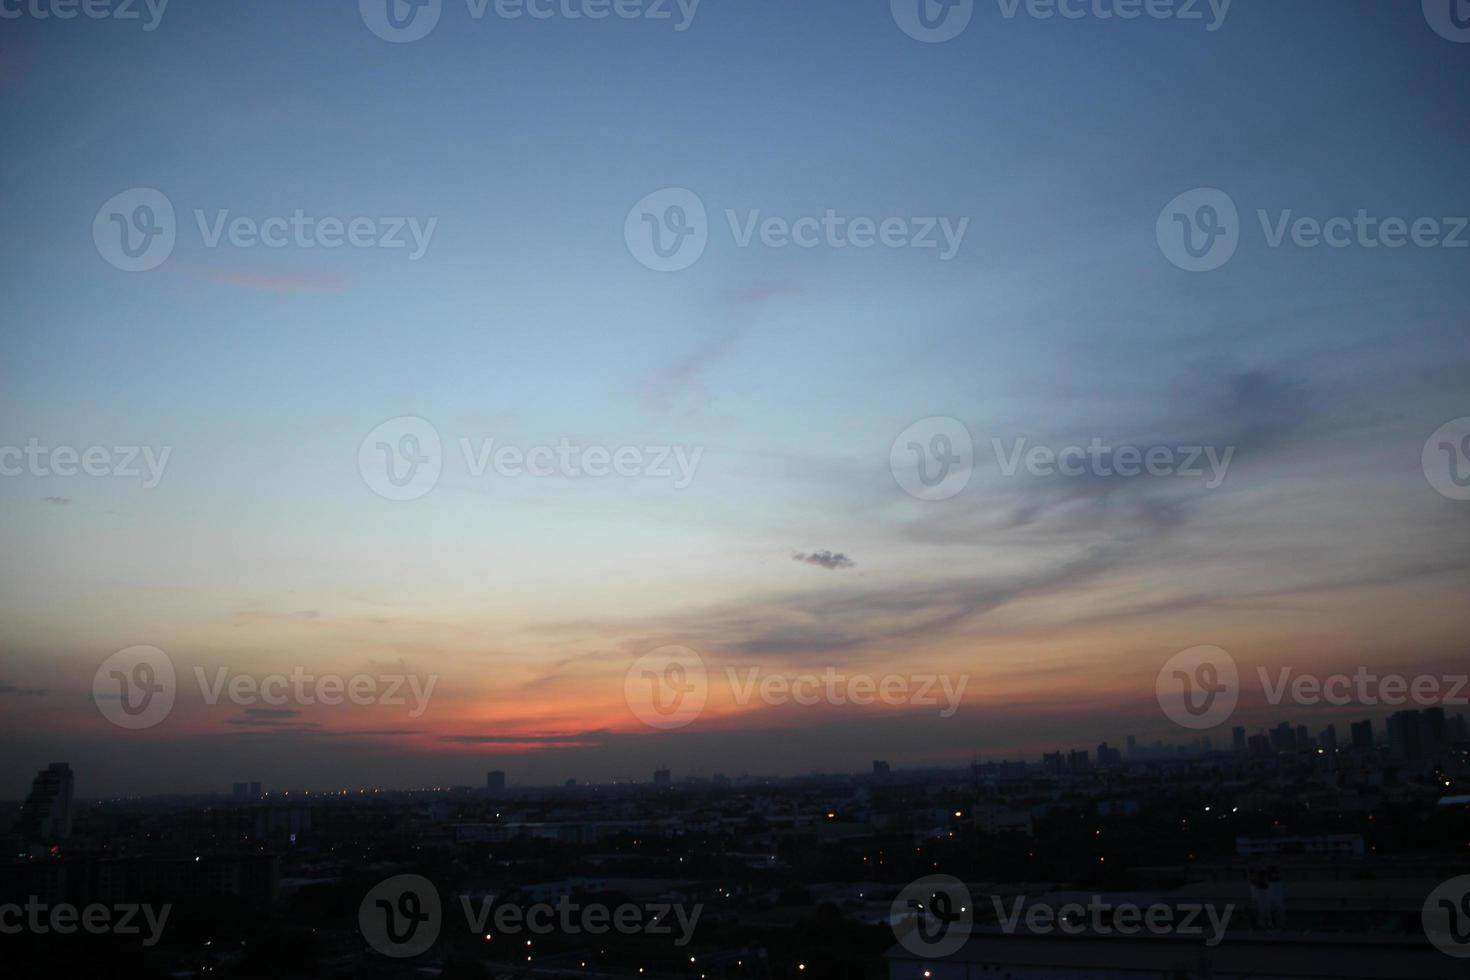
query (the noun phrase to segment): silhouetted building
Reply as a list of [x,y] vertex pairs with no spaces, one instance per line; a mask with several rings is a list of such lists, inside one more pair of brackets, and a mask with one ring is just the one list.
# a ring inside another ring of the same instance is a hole
[[672,786],[671,771],[665,768],[656,770],[653,775],[653,783],[655,787],[661,787],[666,788]]
[[872,773],[875,778],[886,778],[892,773],[888,761],[876,760],[872,764]]
[[74,786],[74,775],[67,763],[52,763],[37,773],[30,793],[23,806],[18,828],[27,841],[46,843],[70,837],[72,829]]
[[1351,743],[1353,748],[1366,751],[1371,750],[1375,747],[1372,723],[1371,719],[1351,724]]
[[1232,729],[1233,743],[1233,749],[1236,754],[1246,754],[1248,745],[1246,728],[1243,726],[1237,726]]
[[1413,710],[1405,710],[1394,713],[1388,720],[1387,727],[1389,748],[1391,755],[1403,760],[1420,760],[1426,758],[1428,754],[1424,736],[1424,726],[1420,712]]
[[1321,737],[1321,747],[1325,750],[1331,752],[1336,750],[1338,746],[1338,739],[1335,724],[1329,724],[1324,730]]

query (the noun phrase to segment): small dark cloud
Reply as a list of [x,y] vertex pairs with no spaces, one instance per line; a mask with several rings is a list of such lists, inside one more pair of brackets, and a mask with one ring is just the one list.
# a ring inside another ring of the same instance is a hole
[[523,735],[445,735],[441,740],[445,742],[465,744],[520,746],[584,746],[601,744],[612,734],[606,728],[582,732]]
[[796,553],[792,555],[793,560],[830,570],[847,569],[855,566],[855,562],[843,553],[836,553],[829,551],[806,553]]
[[225,724],[253,727],[276,727],[285,726],[293,728],[312,728],[319,727],[314,723],[296,723],[287,721],[301,714],[298,710],[279,708],[246,708],[242,717],[227,719]]
[[68,505],[72,502],[71,498],[56,496],[48,496],[43,498],[45,502],[57,506],[64,506]]

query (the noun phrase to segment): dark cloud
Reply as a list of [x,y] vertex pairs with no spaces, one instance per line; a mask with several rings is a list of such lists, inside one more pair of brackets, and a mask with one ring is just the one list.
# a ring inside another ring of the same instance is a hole
[[845,569],[855,567],[855,562],[843,553],[835,553],[829,550],[820,552],[806,553],[796,553],[792,555],[793,560],[830,570]]

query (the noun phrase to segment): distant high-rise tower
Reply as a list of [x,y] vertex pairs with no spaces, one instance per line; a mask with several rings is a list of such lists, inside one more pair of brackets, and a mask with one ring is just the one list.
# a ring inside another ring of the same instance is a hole
[[1328,752],[1335,752],[1338,746],[1338,739],[1335,724],[1329,724],[1324,730],[1321,737],[1321,747]]
[[1418,760],[1426,758],[1427,752],[1424,736],[1424,727],[1420,712],[1416,710],[1405,710],[1394,713],[1388,720],[1387,727],[1390,753],[1397,758],[1405,760]]
[[1126,736],[1126,754],[1128,758],[1132,758],[1136,756],[1137,752],[1137,742],[1135,734]]
[[1239,755],[1246,754],[1248,745],[1247,738],[1247,729],[1243,726],[1235,726],[1232,731],[1234,752]]
[[495,793],[504,791],[506,784],[506,775],[504,771],[495,770],[487,772],[486,783],[487,791]]
[[1371,750],[1375,747],[1372,720],[1363,720],[1365,721],[1352,723],[1351,728],[1351,744],[1353,749],[1366,751]]
[[890,766],[887,761],[879,760],[874,760],[872,764],[872,773],[874,778],[882,779],[888,777],[891,772]]
[[72,830],[74,787],[74,775],[67,763],[52,763],[36,774],[31,791],[24,804],[20,821],[20,830],[30,841],[47,842],[69,838]]
[[653,783],[655,787],[669,787],[672,785],[671,776],[671,771],[666,768],[656,770],[653,775]]

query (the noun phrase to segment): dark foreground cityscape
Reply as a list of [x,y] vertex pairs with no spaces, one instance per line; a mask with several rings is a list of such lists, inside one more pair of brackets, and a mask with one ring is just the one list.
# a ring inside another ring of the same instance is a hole
[[1237,727],[1233,747],[1155,745],[1058,751],[1037,762],[977,761],[967,770],[899,770],[878,759],[865,774],[681,779],[662,769],[646,781],[508,789],[504,771],[487,772],[485,785],[400,790],[274,791],[249,781],[208,796],[88,800],[65,762],[42,769],[18,814],[0,881],[0,921],[7,965],[22,976],[235,977],[1020,978],[1461,978],[1470,959],[1470,740],[1466,717],[1435,708],[1352,724],[1350,741],[1288,723],[1254,737]]

